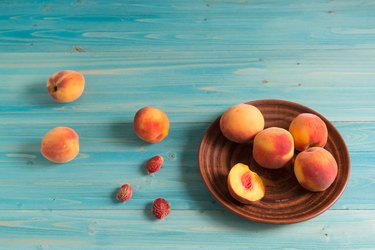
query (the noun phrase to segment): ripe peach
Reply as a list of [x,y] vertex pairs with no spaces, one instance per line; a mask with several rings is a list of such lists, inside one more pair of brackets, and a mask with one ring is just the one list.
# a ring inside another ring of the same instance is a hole
[[229,173],[227,181],[228,185],[229,193],[230,191],[231,196],[240,202],[245,204],[249,204],[252,202],[259,200],[264,197],[265,192],[265,188],[262,180],[257,173],[251,171],[247,165],[239,163],[232,167]]
[[275,169],[283,167],[286,163],[290,161],[294,155],[294,147],[293,138],[291,134],[286,130],[282,128],[276,127],[270,127],[260,132],[255,136],[253,144],[253,157],[256,162],[264,168]]
[[150,143],[154,143],[159,142],[165,138],[168,134],[170,124],[167,116],[164,112],[156,108],[148,106],[137,111],[135,115],[133,124],[134,126],[134,130],[138,137],[145,141]]
[[323,148],[319,147],[313,147],[299,153],[295,159],[294,168],[295,175],[299,183],[306,189],[312,191],[323,191],[327,189],[334,181],[337,175],[338,167],[335,159],[330,152]]
[[66,103],[71,102],[77,99],[82,95],[84,88],[85,80],[82,74],[78,72],[70,70],[62,70],[50,76],[47,82],[47,89],[51,97],[56,101],[62,103]]
[[234,142],[241,143],[247,143],[251,141],[257,133],[263,130],[265,121],[263,116],[259,109],[252,105],[244,104],[238,104],[231,107],[224,112],[220,119],[220,127],[221,131],[226,138]]
[[47,159],[53,162],[58,163],[64,163],[72,160],[78,155],[79,151],[79,138],[77,133],[73,129],[66,127],[57,127],[47,132],[47,133],[42,140],[41,147],[41,154]]
[[326,144],[328,136],[328,133],[326,125],[322,119],[318,116],[314,114],[308,113],[302,113],[294,118],[289,127],[289,130],[292,135],[294,139],[295,147],[297,150],[302,151],[310,147],[314,147],[315,146],[320,147],[324,147]]

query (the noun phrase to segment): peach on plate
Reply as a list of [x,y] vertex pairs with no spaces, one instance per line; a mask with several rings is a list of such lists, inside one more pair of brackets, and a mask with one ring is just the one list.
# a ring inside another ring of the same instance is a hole
[[51,75],[47,81],[47,88],[48,92],[53,99],[58,102],[62,103],[66,103],[71,102],[79,98],[83,94],[85,84],[85,80],[82,74],[76,71],[70,70],[62,70]]
[[323,148],[319,147],[313,147],[299,153],[296,158],[294,164],[294,169],[295,175],[299,183],[306,189],[310,191],[323,191],[327,189],[334,181],[337,175],[338,169],[337,163],[335,159],[330,152]]
[[295,117],[292,121],[289,127],[289,130],[292,135],[294,139],[295,148],[300,151],[302,151],[310,147],[323,147],[327,144],[328,132],[325,122],[318,116],[314,114],[308,113],[302,113]]
[[147,106],[137,111],[134,117],[134,123],[133,121],[134,130],[137,136],[143,140],[150,143],[156,143],[162,141],[168,135],[169,129],[170,123],[169,125],[169,120],[166,114],[162,111],[156,108],[149,106]]
[[257,134],[254,139],[253,146],[253,157],[256,162],[261,166],[265,168],[273,169],[277,169],[282,167],[288,163],[292,159],[294,155],[294,144],[292,135],[286,130],[282,128],[276,127],[271,127],[265,129]]
[[77,133],[73,129],[66,127],[56,127],[46,133],[42,140],[41,145],[41,153],[44,157],[50,161],[57,163],[63,163],[68,162],[74,159],[78,155],[79,151],[79,138]]
[[255,201],[259,200],[263,198],[265,194],[265,187],[261,178],[258,174],[250,170],[248,166],[242,163],[238,163],[232,167],[229,173],[227,181],[229,192],[233,198],[240,202],[245,204],[249,204]]
[[262,130],[263,130],[265,122],[262,114],[259,109],[252,105],[246,104],[237,104],[227,109],[223,114],[220,119],[220,129],[222,133],[225,137],[231,141],[239,143],[250,143],[254,136]]

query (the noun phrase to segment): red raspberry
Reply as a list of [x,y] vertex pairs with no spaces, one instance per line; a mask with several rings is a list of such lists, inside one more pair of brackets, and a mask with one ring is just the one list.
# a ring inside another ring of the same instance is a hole
[[122,202],[129,201],[132,196],[132,186],[131,188],[130,184],[126,183],[127,184],[122,185],[118,192],[116,196],[117,200],[121,201]]
[[168,201],[162,198],[158,198],[154,200],[152,208],[152,212],[157,219],[162,219],[167,216],[169,215],[171,208],[170,210],[170,205]]
[[158,155],[153,157],[147,161],[146,166],[147,171],[149,174],[153,173],[157,171],[162,167],[164,160],[164,158],[162,156]]

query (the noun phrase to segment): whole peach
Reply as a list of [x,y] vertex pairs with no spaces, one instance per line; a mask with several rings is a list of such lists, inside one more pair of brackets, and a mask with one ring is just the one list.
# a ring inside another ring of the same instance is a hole
[[42,140],[41,147],[41,154],[47,159],[53,162],[58,163],[64,163],[72,160],[78,155],[79,151],[79,138],[77,133],[73,129],[66,127],[57,127],[49,131],[48,131]]
[[323,148],[319,147],[313,147],[299,153],[296,158],[294,164],[294,169],[295,175],[299,183],[306,189],[312,191],[323,191],[327,189],[334,181],[337,175],[338,168],[337,163],[335,159],[330,152]]
[[162,111],[156,108],[149,106],[145,106],[147,107],[142,108],[136,112],[134,119],[133,126],[134,124],[134,130],[138,137],[147,142],[151,143],[155,143],[159,142],[164,139],[168,135],[169,129],[170,123],[169,125],[169,120],[166,114]]
[[82,74],[78,72],[70,70],[62,70],[50,76],[47,82],[47,89],[51,97],[56,101],[62,103],[66,103],[71,102],[79,98],[83,94],[85,84],[85,80]]
[[293,158],[294,154],[294,147],[293,138],[291,134],[286,130],[282,128],[276,127],[271,127],[265,129],[257,134],[254,139],[253,146],[253,157],[256,162],[261,166],[265,168],[274,169],[281,168]]
[[302,113],[295,117],[292,121],[289,127],[289,130],[292,135],[294,139],[295,148],[300,151],[302,151],[310,147],[314,147],[315,146],[319,147],[323,147],[327,144],[328,132],[326,125],[322,119],[318,116],[314,114],[308,113]]
[[252,105],[244,104],[237,104],[227,109],[223,114],[220,119],[220,128],[222,133],[225,137],[231,141],[239,143],[249,143],[254,137],[257,133],[263,130],[265,121],[263,116],[259,109]]

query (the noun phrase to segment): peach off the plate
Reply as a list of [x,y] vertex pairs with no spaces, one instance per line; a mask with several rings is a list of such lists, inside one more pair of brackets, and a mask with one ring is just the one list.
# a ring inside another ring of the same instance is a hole
[[[312,192],[303,187],[298,181],[294,172],[294,158],[299,151],[295,151],[293,158],[280,168],[276,169],[265,168],[258,164],[253,156],[253,142],[247,143],[235,143],[224,136],[220,129],[220,116],[211,124],[202,139],[199,151],[199,165],[201,176],[209,191],[221,204],[232,212],[250,220],[263,223],[284,224],[305,221],[321,214],[334,204],[344,191],[349,178],[350,170],[350,158],[344,141],[334,126],[324,117],[312,109],[296,103],[280,100],[259,100],[246,103],[259,109],[264,117],[265,123],[264,128],[277,127],[288,130],[291,123],[297,116],[303,113],[308,113],[316,115],[327,125],[328,136],[325,148],[330,153],[337,163],[337,176],[329,187],[322,192]],[[228,188],[228,176],[231,169],[237,162],[248,166],[251,171],[257,173],[262,180],[265,188],[264,197],[247,205],[233,198]]]

